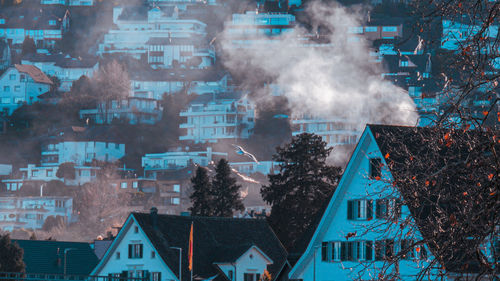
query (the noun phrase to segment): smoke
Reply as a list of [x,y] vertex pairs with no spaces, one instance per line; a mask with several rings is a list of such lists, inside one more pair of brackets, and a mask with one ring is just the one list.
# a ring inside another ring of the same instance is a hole
[[[321,118],[340,118],[354,124],[361,131],[367,123],[379,123],[405,125],[415,125],[418,117],[414,104],[406,91],[383,79],[381,75],[382,71],[380,64],[374,63],[366,40],[349,33],[349,27],[362,26],[360,13],[349,11],[336,2],[326,5],[316,1],[307,6],[305,12],[311,20],[311,30],[298,26],[291,31],[272,37],[255,34],[243,39],[247,42],[259,42],[254,44],[250,43],[243,48],[238,48],[233,45],[235,37],[229,30],[229,24],[225,27],[220,44],[224,54],[222,60],[225,65],[235,76],[244,78],[243,84],[252,92],[255,100],[267,99],[270,95],[266,87],[255,86],[257,81],[267,81],[278,85],[283,95],[288,99],[293,115],[298,116],[304,115]],[[321,39],[322,45],[308,39]]]

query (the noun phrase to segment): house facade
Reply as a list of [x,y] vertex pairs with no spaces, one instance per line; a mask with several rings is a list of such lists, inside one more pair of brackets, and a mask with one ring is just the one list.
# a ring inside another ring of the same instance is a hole
[[108,31],[99,47],[98,54],[125,53],[133,56],[138,59],[143,55],[148,56],[148,51],[147,42],[153,38],[162,38],[162,40],[172,38],[204,38],[206,35],[206,24],[196,19],[191,19],[179,18],[179,11],[176,7],[163,9],[157,6],[152,8],[144,7],[140,7],[118,6],[113,8],[113,22],[117,28]]
[[150,174],[157,170],[176,170],[185,168],[191,165],[196,164],[202,166],[206,166],[215,160],[214,156],[220,158],[227,158],[227,153],[213,152],[211,147],[207,147],[207,151],[174,151],[162,153],[148,154],[142,157],[142,166],[144,170],[145,174]]
[[42,166],[58,166],[63,163],[67,162],[71,162],[78,166],[92,163],[94,161],[98,161],[111,163],[116,161],[125,156],[125,144],[116,142],[94,141],[57,141],[53,142],[49,142],[43,145],[42,146],[41,156],[42,156],[41,162]]
[[23,65],[17,64],[9,68],[0,76],[0,111],[5,115],[10,115],[18,108],[22,106],[22,104],[31,104],[39,100],[39,96],[49,91],[53,83],[41,70],[34,66],[30,65]]
[[342,118],[322,118],[305,115],[297,115],[292,117],[292,135],[295,136],[304,133],[313,133],[322,137],[322,140],[326,142],[329,147],[341,145],[355,145],[362,132],[358,129],[358,125]]
[[70,22],[70,13],[65,7],[59,6],[46,6],[41,8],[35,6],[24,5],[22,8],[15,7],[3,8],[0,12],[0,38],[6,39],[10,46],[20,46],[27,36],[32,38],[38,48],[44,49],[54,47],[56,41],[61,40],[63,35],[68,31]]
[[264,175],[273,174],[279,172],[279,167],[280,163],[273,161],[260,161],[259,163],[253,162],[229,162],[229,165],[240,173],[247,175],[250,175],[256,173],[260,173]]
[[0,228],[4,231],[12,231],[16,229],[41,229],[48,216],[61,216],[66,223],[71,222],[73,209],[73,200],[71,197],[53,196],[47,197],[0,197]]
[[[154,207],[150,214],[138,213],[132,213],[122,227],[117,236],[92,274],[104,276],[148,277],[152,280],[190,280],[192,274],[194,278],[202,280],[216,280],[257,281],[264,272],[268,271],[274,280],[285,266],[286,252],[279,241],[264,220],[160,215]],[[188,271],[188,249],[191,226],[193,230],[193,272]]]
[[[331,280],[334,275],[336,280],[354,280],[359,279],[366,280],[391,275],[398,276],[403,280],[417,280],[421,269],[428,265],[428,250],[424,247],[414,245],[417,240],[421,239],[419,232],[411,227],[412,221],[410,212],[406,206],[401,203],[402,199],[398,192],[391,184],[393,178],[386,162],[387,155],[383,155],[376,138],[378,126],[369,124],[362,135],[337,188],[326,209],[305,251],[289,273],[289,278],[293,280]],[[400,259],[397,266],[388,266],[387,262],[397,255]]]
[[189,106],[187,110],[180,112],[180,116],[184,118],[184,122],[180,124],[180,128],[185,130],[185,135],[180,136],[179,140],[190,141],[196,143],[217,142],[218,140],[231,139],[247,138],[252,134],[254,126],[255,107],[247,98],[225,97],[220,97],[215,98],[213,95],[207,94],[201,96],[193,101]]
[[61,83],[59,90],[67,92],[71,89],[72,84],[82,76],[86,76],[90,78],[96,73],[99,67],[97,59],[93,58],[73,58],[68,55],[57,55],[35,54],[33,55],[29,55],[24,57],[21,62],[25,65],[34,65],[47,75],[57,77]]
[[198,37],[190,38],[169,38],[153,37],[146,42],[148,53],[148,63],[154,68],[170,68],[181,65],[187,68],[204,69],[214,64],[216,58],[215,53],[215,48],[203,39]]

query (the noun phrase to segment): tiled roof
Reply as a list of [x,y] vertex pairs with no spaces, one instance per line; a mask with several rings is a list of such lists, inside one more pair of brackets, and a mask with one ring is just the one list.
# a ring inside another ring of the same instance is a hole
[[142,213],[131,213],[139,224],[163,259],[176,275],[178,274],[178,253],[169,247],[181,247],[184,256],[182,265],[184,280],[189,280],[189,271],[187,270],[189,234],[192,222],[194,226],[194,274],[195,278],[201,277],[208,278],[219,274],[219,280],[224,280],[214,262],[229,262],[235,258],[233,254],[237,252],[242,254],[254,244],[261,250],[274,262],[267,267],[273,278],[277,276],[286,262],[286,251],[265,220],[255,219],[247,219],[204,217],[178,216],[168,215],[157,215],[155,227],[153,215]]
[[35,66],[31,65],[27,65],[15,64],[15,68],[20,72],[28,74],[35,82],[41,83],[48,84],[52,85],[53,83],[42,71]]
[[18,244],[24,251],[23,259],[26,265],[26,273],[53,274],[64,274],[64,253],[65,249],[69,249],[66,254],[67,262],[66,266],[67,274],[74,275],[89,275],[99,261],[88,243],[74,242],[66,242],[47,240],[11,240]]

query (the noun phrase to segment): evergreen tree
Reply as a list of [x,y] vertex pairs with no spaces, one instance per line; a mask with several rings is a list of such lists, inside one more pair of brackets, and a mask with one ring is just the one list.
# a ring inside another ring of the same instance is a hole
[[0,235],[0,272],[25,272],[25,265],[23,261],[23,249],[18,246],[17,243],[12,242],[8,233],[5,235]]
[[30,37],[25,37],[25,38],[22,44],[22,55],[24,56],[28,54],[35,54],[37,49],[35,43],[35,41]]
[[241,186],[236,184],[236,179],[231,176],[231,169],[226,159],[221,159],[217,164],[215,177],[212,182],[213,206],[213,216],[224,217],[232,217],[234,211],[241,211],[245,209],[239,192]]
[[193,206],[188,209],[191,211],[191,215],[202,216],[211,216],[213,210],[211,190],[211,184],[205,168],[199,166],[196,171],[195,176],[191,178],[193,192],[190,197]]
[[313,134],[304,133],[292,138],[291,142],[282,147],[278,147],[273,159],[280,163],[280,172],[274,175],[268,175],[270,184],[261,188],[262,199],[272,206],[269,223],[287,249],[291,250],[293,245],[304,233],[311,225],[314,217],[332,195],[341,176],[341,168],[326,165],[326,160],[333,148],[326,148],[326,142],[322,141],[321,137]]

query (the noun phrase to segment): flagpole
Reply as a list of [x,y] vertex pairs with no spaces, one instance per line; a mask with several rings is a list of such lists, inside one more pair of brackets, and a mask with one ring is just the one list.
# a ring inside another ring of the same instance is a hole
[[189,249],[189,264],[190,276],[190,280],[193,281],[193,267],[194,261],[193,263],[194,247],[194,239],[193,230],[194,222],[192,222],[190,230]]

